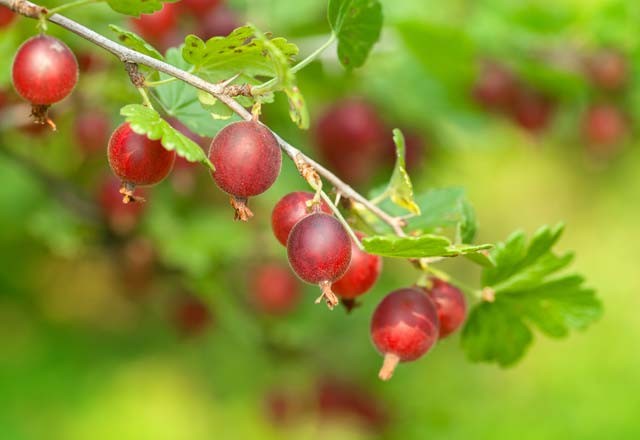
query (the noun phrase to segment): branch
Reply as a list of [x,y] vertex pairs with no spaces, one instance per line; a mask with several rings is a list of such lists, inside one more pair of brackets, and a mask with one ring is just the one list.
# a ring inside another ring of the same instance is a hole
[[[120,59],[124,64],[141,64],[181,80],[194,87],[210,94],[223,103],[245,120],[251,120],[253,115],[232,97],[236,91],[228,89],[228,84],[214,84],[181,69],[123,46],[60,14],[53,14],[46,17],[47,20],[64,28],[108,51]],[[295,162],[301,158],[316,170],[323,177],[332,184],[342,196],[362,205],[392,228],[397,235],[404,236],[403,228],[405,220],[390,215],[368,200],[340,179],[330,171],[301,152],[274,132],[282,150]],[[26,0],[0,0],[0,5],[4,5],[19,14],[30,18],[39,19],[48,13],[47,9]]]

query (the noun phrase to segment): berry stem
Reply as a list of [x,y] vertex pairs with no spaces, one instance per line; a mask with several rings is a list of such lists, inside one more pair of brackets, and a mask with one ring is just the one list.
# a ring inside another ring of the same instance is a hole
[[322,293],[315,301],[316,305],[324,300],[330,310],[334,310],[332,309],[339,304],[338,298],[332,290],[331,286],[331,282],[327,281],[324,281],[318,284],[321,289]]
[[234,220],[239,220],[245,222],[254,216],[253,212],[252,212],[248,206],[248,198],[239,198],[231,195],[230,199],[230,203],[234,210],[235,211]]
[[384,357],[383,364],[379,372],[379,378],[384,381],[388,381],[392,377],[395,370],[400,361],[400,357],[393,353],[386,353]]

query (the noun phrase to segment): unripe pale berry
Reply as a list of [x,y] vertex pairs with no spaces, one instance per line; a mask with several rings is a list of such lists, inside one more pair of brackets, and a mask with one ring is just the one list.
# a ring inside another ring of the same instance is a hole
[[439,338],[442,339],[459,329],[465,320],[467,307],[463,293],[458,288],[443,280],[435,278],[431,280],[431,287],[425,290],[435,304],[437,309],[440,326]]
[[412,361],[418,359],[429,351],[438,339],[439,329],[438,315],[435,305],[425,292],[412,288],[404,288],[392,292],[386,296],[376,308],[373,315],[370,328],[372,340],[379,352],[384,355],[384,362],[379,374],[381,380],[387,380],[391,378],[396,367],[399,362]]
[[323,213],[315,213],[300,220],[292,229],[287,242],[287,252],[289,261],[295,273],[303,280],[312,284],[318,284],[323,292],[316,302],[324,299],[331,310],[339,302],[331,288],[331,283],[340,278],[347,270],[351,257],[351,244],[350,237],[338,220],[331,216]]
[[215,167],[215,172],[211,172],[215,182],[224,191],[232,196],[232,204],[236,211],[236,218],[245,221],[253,216],[247,205],[248,198],[263,193],[272,186],[280,172],[282,157],[281,151],[276,139],[269,129],[259,123],[251,121],[244,121],[231,124],[222,129],[212,141],[208,157]]
[[[286,246],[290,232],[294,225],[303,218],[312,213],[313,208],[308,205],[314,198],[314,194],[309,192],[297,191],[288,194],[278,201],[274,207],[272,213],[271,222],[273,233],[280,243]],[[320,201],[320,209],[327,214],[332,214],[332,210],[324,201]]]
[[160,182],[170,173],[175,161],[175,152],[164,148],[159,140],[152,140],[143,135],[134,132],[129,123],[125,122],[116,129],[109,140],[108,151],[108,157],[110,165],[115,175],[121,179],[123,183],[122,193],[125,197],[124,202],[134,201],[133,190],[136,186],[149,186]]

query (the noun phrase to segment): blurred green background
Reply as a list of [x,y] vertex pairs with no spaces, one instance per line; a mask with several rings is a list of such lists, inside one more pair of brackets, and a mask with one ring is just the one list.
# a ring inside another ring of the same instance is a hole
[[[557,342],[539,337],[524,359],[511,370],[468,362],[455,335],[441,343],[424,359],[401,366],[390,383],[379,382],[376,376],[381,360],[369,340],[369,320],[376,303],[390,290],[413,283],[419,274],[404,262],[386,260],[383,277],[351,315],[314,306],[315,288],[309,285],[296,311],[282,318],[265,317],[251,307],[248,293],[252,269],[266,260],[286,263],[285,252],[270,234],[270,209],[283,194],[306,187],[288,160],[275,186],[252,202],[256,217],[248,224],[234,223],[227,203],[203,167],[183,170],[152,190],[140,222],[133,227],[106,224],[96,205],[99,184],[110,173],[104,152],[85,151],[73,135],[74,123],[82,113],[105,112],[114,128],[120,122],[119,107],[140,100],[116,61],[53,25],[49,28],[80,54],[95,53],[94,67],[83,73],[75,94],[54,108],[57,134],[24,129],[26,109],[11,93],[9,61],[20,42],[35,32],[35,22],[21,18],[0,31],[0,87],[7,95],[0,128],[0,439],[68,439],[421,438],[546,438],[639,438],[640,353],[635,348],[640,329],[636,315],[640,283],[635,275],[640,161],[637,137],[640,114],[640,3],[628,0],[429,0],[382,0],[386,22],[382,37],[365,68],[344,73],[331,49],[298,76],[314,120],[330,103],[354,95],[368,100],[390,126],[407,127],[425,140],[412,176],[417,193],[432,187],[463,186],[475,208],[480,225],[478,242],[497,242],[517,228],[531,233],[540,225],[565,221],[568,227],[560,247],[577,251],[575,268],[585,274],[606,305],[603,319],[586,331]],[[246,0],[226,4],[238,23],[248,21],[298,44],[306,56],[328,36],[324,0]],[[525,84],[553,101],[553,114],[542,128],[527,130],[502,113],[485,109],[471,97],[487,60],[505,66]],[[591,148],[582,128],[584,111],[597,102],[613,105],[625,115],[625,135],[605,147]],[[621,90],[602,90],[589,81],[575,61],[602,51],[616,51],[627,61],[627,81]],[[312,138],[289,122],[286,102],[280,99],[264,109],[268,125],[316,158]],[[134,26],[99,4],[68,13],[72,17],[109,36],[108,23]],[[462,260],[442,265],[468,284],[477,284],[479,270]],[[192,303],[199,312],[186,321],[179,308]],[[193,31],[193,19],[181,17],[183,35]],[[380,182],[389,170],[383,167],[365,190]]]

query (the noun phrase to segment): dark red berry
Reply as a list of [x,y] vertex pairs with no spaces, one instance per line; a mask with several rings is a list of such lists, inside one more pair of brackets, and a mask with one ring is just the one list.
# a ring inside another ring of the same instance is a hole
[[107,65],[107,61],[102,57],[95,53],[90,51],[86,51],[78,53],[77,57],[80,73],[86,73],[97,72],[105,69]]
[[224,5],[210,10],[199,17],[196,33],[198,36],[204,40],[219,36],[227,36],[235,29],[241,26],[241,21],[234,11],[224,6]]
[[538,92],[525,88],[520,88],[514,98],[511,109],[511,116],[518,125],[524,129],[533,133],[539,132],[546,128],[550,121],[554,108],[553,102],[548,98]]
[[252,275],[252,280],[250,288],[250,292],[253,303],[257,309],[266,314],[279,315],[283,315],[292,311],[297,305],[301,296],[299,282],[289,269],[278,264],[266,264],[256,269]]
[[201,334],[209,328],[213,322],[213,316],[209,306],[196,296],[190,295],[185,295],[174,304],[173,313],[173,321],[178,331],[184,336],[193,337]]
[[371,178],[381,160],[388,141],[385,124],[380,118],[378,111],[372,105],[356,98],[338,102],[325,111],[318,121],[314,129],[315,142],[321,153],[339,176],[354,184],[361,184]]
[[133,201],[132,186],[147,186],[155,184],[161,181],[171,172],[175,159],[175,152],[164,148],[159,140],[152,140],[143,135],[135,133],[129,123],[125,122],[116,129],[109,140],[108,151],[109,162],[114,174],[122,180],[125,199],[129,198]]
[[588,58],[586,62],[586,68],[588,76],[594,85],[606,90],[617,90],[621,88],[626,84],[628,75],[628,68],[626,59],[624,55],[614,50],[605,50]]
[[16,16],[12,11],[7,8],[3,6],[0,6],[0,29],[8,26],[16,17]]
[[494,62],[485,62],[482,67],[473,89],[472,94],[476,102],[486,108],[494,111],[507,109],[511,104],[515,96],[517,88],[517,81],[514,75],[508,70],[502,66]]
[[440,279],[431,279],[432,284],[430,288],[426,290],[428,294],[435,304],[437,309],[440,326],[439,337],[441,340],[454,332],[461,326],[465,319],[466,315],[466,302],[463,293],[456,287]]
[[78,66],[75,56],[65,44],[56,38],[44,35],[40,35],[31,38],[21,45],[15,56],[12,71],[13,84],[18,94],[28,101],[35,105],[47,106],[63,99],[71,93],[78,81]]
[[84,112],[76,117],[73,124],[73,133],[74,139],[78,146],[86,153],[91,154],[100,151],[104,151],[107,147],[111,131],[111,121],[107,115],[99,111],[94,111],[90,112]]
[[[311,214],[313,209],[306,204],[314,199],[314,193],[299,191],[290,193],[285,196],[276,203],[272,212],[271,222],[273,233],[280,243],[286,246],[289,235],[291,230],[298,221]],[[331,209],[323,200],[320,205],[320,209],[327,214],[333,214]]]
[[[370,254],[360,249],[352,240],[351,251],[351,261],[349,267],[343,276],[337,281],[333,283],[332,287],[333,291],[343,299],[354,299],[370,290],[377,280],[382,268],[382,257]],[[366,235],[357,230],[356,235],[360,240]]]
[[357,422],[363,427],[378,432],[386,426],[389,421],[389,411],[385,404],[377,397],[358,385],[343,379],[326,378],[319,382],[317,389],[317,402],[319,415],[324,419],[350,420]]
[[[110,229],[118,235],[125,235],[131,232],[135,228],[145,209],[145,205],[140,203],[122,204],[123,197],[120,192],[121,184],[120,180],[112,176],[110,176],[104,180],[100,186],[98,196],[98,201],[105,219]],[[145,193],[139,190],[139,194],[144,197]]]
[[386,296],[376,308],[373,315],[370,328],[372,340],[379,352],[384,355],[384,362],[378,376],[383,380],[387,380],[391,378],[398,363],[415,360],[426,354],[438,339],[439,325],[436,307],[431,299],[422,291],[411,288],[404,288],[392,292]]
[[154,13],[141,15],[139,18],[130,19],[135,30],[146,40],[154,44],[162,43],[164,39],[174,31],[178,23],[179,11],[179,6],[175,3],[165,3],[162,9]]
[[351,258],[351,239],[339,221],[332,216],[322,213],[314,213],[300,220],[292,229],[287,242],[287,252],[289,261],[296,274],[304,281],[314,284],[319,284],[323,292],[316,302],[324,299],[331,310],[339,301],[331,289],[331,283],[337,280],[347,271]]
[[611,146],[618,143],[624,138],[627,128],[627,119],[619,109],[613,105],[603,104],[598,104],[589,108],[583,119],[582,128],[584,136],[592,145],[595,153],[603,149],[597,146],[604,147]]
[[278,390],[270,390],[265,396],[264,401],[264,406],[265,414],[269,422],[276,426],[283,426],[288,424],[294,420],[300,411],[300,401],[299,397],[288,391]]
[[253,215],[246,205],[247,198],[263,193],[272,186],[280,172],[282,157],[277,140],[268,128],[256,122],[248,121],[244,121],[231,124],[222,129],[212,142],[208,156],[216,170],[212,174],[217,185],[224,191],[232,196],[232,203],[236,211],[236,219],[247,220]]
[[218,7],[222,0],[182,0],[180,3],[186,11],[196,16],[196,17],[200,17],[204,14]]

